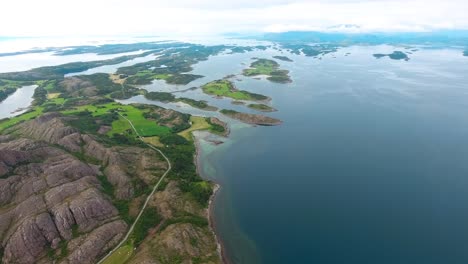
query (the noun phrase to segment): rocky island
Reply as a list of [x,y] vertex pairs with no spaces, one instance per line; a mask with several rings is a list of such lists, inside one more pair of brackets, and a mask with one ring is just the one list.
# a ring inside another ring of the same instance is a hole
[[232,118],[243,122],[249,124],[264,126],[274,126],[282,124],[282,121],[278,119],[273,118],[261,115],[243,113],[232,110],[231,110],[224,109],[220,111],[222,114]]

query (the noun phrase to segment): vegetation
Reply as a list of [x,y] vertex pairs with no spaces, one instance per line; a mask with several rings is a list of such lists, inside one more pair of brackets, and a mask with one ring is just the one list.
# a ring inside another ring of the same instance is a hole
[[150,229],[154,227],[160,223],[162,219],[162,218],[158,213],[156,208],[152,207],[147,207],[141,216],[140,219],[135,226],[135,227],[130,237],[130,240],[134,242],[132,244],[136,245],[137,246],[141,243],[148,233]]
[[188,214],[183,216],[182,216],[171,219],[169,219],[163,223],[159,230],[157,231],[161,232],[162,231],[170,225],[178,223],[189,223],[199,227],[205,227],[209,224],[206,218],[201,217],[196,215]]
[[[132,131],[130,124],[121,116],[117,112],[124,116],[132,122],[138,132],[142,136],[162,136],[171,133],[171,129],[168,127],[159,125],[154,121],[144,117],[144,113],[149,112],[149,109],[139,109],[138,107],[131,105],[124,105],[117,103],[108,103],[108,104],[93,106],[95,105],[87,105],[73,108],[73,109],[62,111],[62,113],[71,115],[72,114],[89,112],[92,117],[102,118],[108,121],[112,118],[112,123],[106,123],[112,126],[112,130],[107,133],[108,135],[123,134],[128,131]],[[86,131],[93,133],[97,132],[98,127],[91,125],[87,127],[86,119],[83,119],[83,124],[75,124]],[[111,117],[108,113],[114,113]]]
[[183,98],[178,98],[177,101],[185,103],[193,107],[204,110],[211,111],[216,111],[217,109],[216,107],[212,106],[211,106],[205,101],[200,101],[189,98],[181,97]]
[[263,104],[250,104],[246,106],[250,107],[249,108],[260,111],[265,112],[273,112],[277,110],[267,105]]
[[13,94],[17,89],[15,88],[7,87],[9,88],[4,88],[1,90],[0,91],[0,102],[1,102],[6,99],[9,95]]
[[235,88],[233,83],[228,80],[222,79],[224,80],[217,80],[204,85],[202,89],[204,93],[221,97],[228,97],[237,100],[257,101],[268,100],[269,98],[263,95],[253,93]]
[[285,70],[280,70],[279,65],[276,61],[265,59],[258,59],[250,65],[250,68],[244,70],[243,73],[245,76],[249,76],[268,75],[267,79],[273,82],[284,83],[291,82],[289,75],[289,71]]
[[189,145],[189,141],[185,138],[177,134],[169,134],[171,135],[167,135],[160,138],[160,142],[165,145],[167,146],[184,145]]

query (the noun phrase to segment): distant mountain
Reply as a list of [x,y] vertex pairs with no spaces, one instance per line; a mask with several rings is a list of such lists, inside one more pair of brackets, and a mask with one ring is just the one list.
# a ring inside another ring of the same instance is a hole
[[[331,32],[305,31],[294,31],[279,33],[266,33],[258,39],[279,42],[316,42],[314,43],[328,42],[348,44],[355,44],[359,43],[368,44],[379,44],[384,43],[393,44],[397,43],[414,44],[439,44],[444,45],[448,44],[453,45],[461,45],[465,46],[468,41],[468,30],[453,30],[449,31],[420,32],[398,33],[353,33]],[[334,30],[345,28],[349,30],[354,30],[359,28],[354,25],[342,25],[333,27]]]

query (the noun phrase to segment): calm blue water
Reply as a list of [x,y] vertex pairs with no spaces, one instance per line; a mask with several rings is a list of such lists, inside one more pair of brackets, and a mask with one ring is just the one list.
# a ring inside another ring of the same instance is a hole
[[330,56],[321,60],[293,56],[295,64],[281,63],[292,71],[294,83],[290,85],[262,84],[258,89],[249,82],[238,83],[240,87],[261,92],[274,98],[273,105],[281,111],[274,115],[285,121],[284,125],[277,127],[240,128],[234,131],[228,144],[204,153],[205,172],[224,186],[215,203],[216,228],[225,244],[227,253],[235,263],[386,263],[390,264],[419,263],[468,263],[468,74],[468,59],[461,56],[460,51],[444,50],[422,50],[414,54],[409,62],[374,59],[371,54],[390,47],[354,47],[347,50],[352,54],[348,57],[337,54],[335,59]]

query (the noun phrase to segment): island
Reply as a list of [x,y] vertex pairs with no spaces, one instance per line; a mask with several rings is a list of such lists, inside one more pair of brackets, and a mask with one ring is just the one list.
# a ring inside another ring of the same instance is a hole
[[169,102],[181,102],[189,105],[196,108],[208,111],[216,111],[219,110],[215,107],[210,105],[205,101],[200,101],[189,98],[183,98],[185,97],[177,98],[171,93],[165,92],[145,92],[144,95],[146,99],[157,101],[168,103]]
[[468,56],[468,50],[464,51],[463,55],[466,56]]
[[407,54],[401,51],[394,51],[393,53],[389,54],[373,54],[374,57],[378,59],[385,57],[388,57],[393,60],[403,60],[407,61],[410,59]]
[[282,48],[293,54],[300,55],[302,54],[308,57],[312,57],[316,58],[320,56],[324,56],[324,55],[338,51],[339,45],[337,44],[316,44],[302,43],[294,44],[288,43],[284,43],[283,45],[282,43]]
[[273,58],[283,61],[289,62],[293,62],[293,60],[286,56],[273,56]]
[[263,112],[273,112],[277,111],[276,109],[270,106],[263,104],[250,104],[246,106],[248,107],[255,110]]
[[213,81],[202,86],[203,92],[209,95],[213,95],[219,98],[227,97],[235,100],[256,101],[267,101],[271,99],[266,96],[242,90],[238,90],[232,82],[223,78],[222,80]]
[[275,61],[267,59],[256,59],[250,66],[250,68],[244,70],[243,73],[246,76],[251,76],[249,77],[255,76],[264,75],[268,76],[267,79],[273,82],[280,83],[287,83],[292,82],[289,75],[289,71],[279,69],[279,64]]
[[220,111],[222,114],[232,118],[243,122],[249,124],[264,126],[274,126],[282,124],[282,121],[278,119],[273,118],[261,115],[243,113],[232,110],[231,110],[224,109]]

